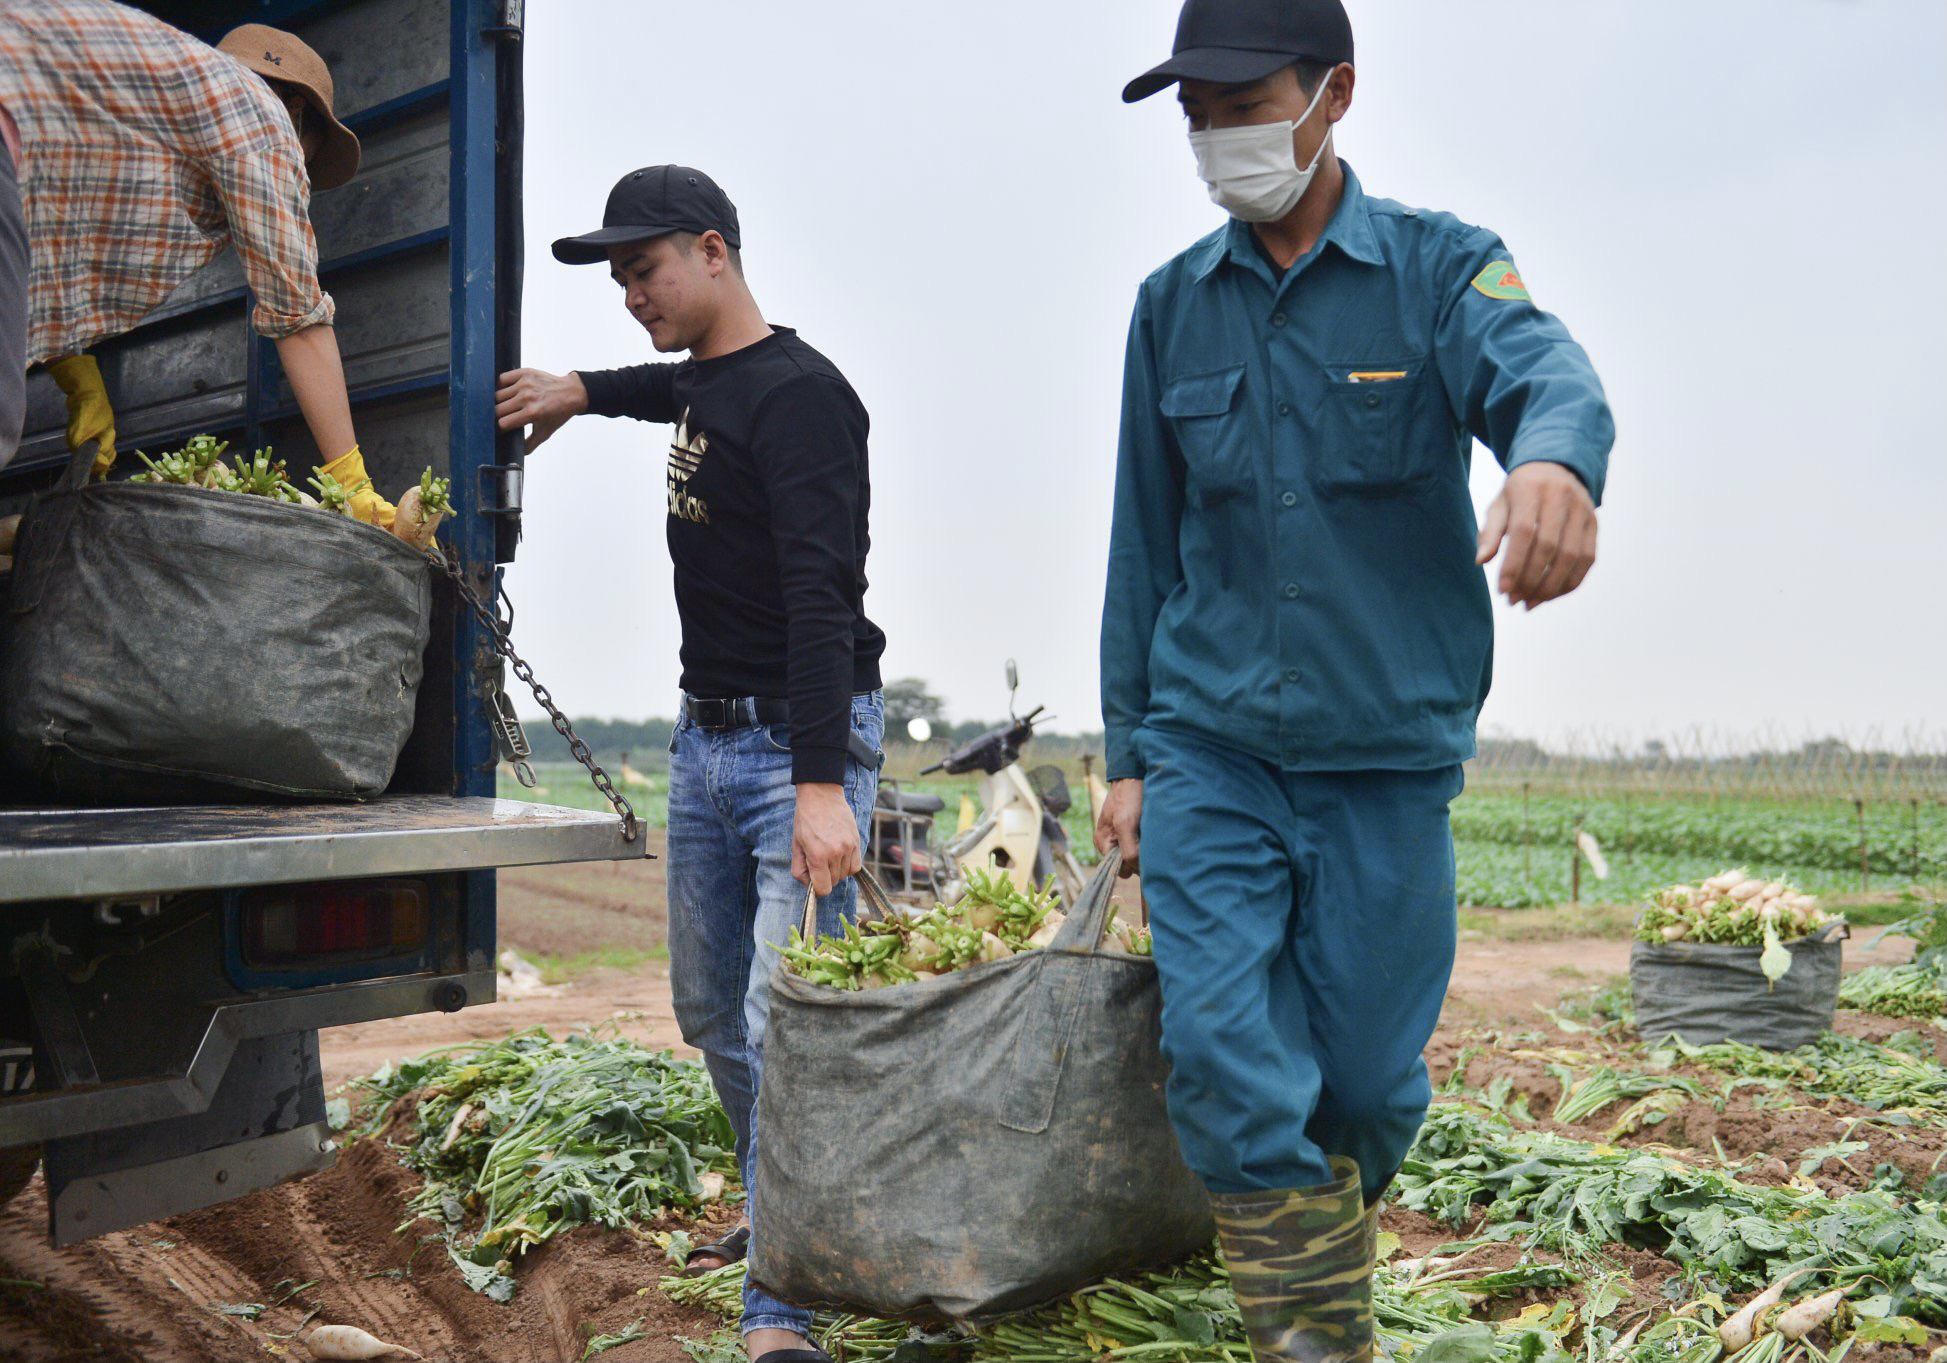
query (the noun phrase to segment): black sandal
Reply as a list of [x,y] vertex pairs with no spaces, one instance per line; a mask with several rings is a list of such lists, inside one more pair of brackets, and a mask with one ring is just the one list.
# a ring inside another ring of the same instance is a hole
[[796,1347],[769,1351],[757,1357],[753,1363],[835,1363],[830,1355],[813,1345],[812,1347]]
[[[749,1225],[740,1225],[717,1241],[691,1248],[685,1256],[683,1268],[678,1276],[694,1277],[745,1259],[749,1253],[750,1231]],[[706,1255],[721,1258],[724,1263],[708,1268],[691,1266],[694,1259]],[[780,1363],[793,1363],[789,1359]]]

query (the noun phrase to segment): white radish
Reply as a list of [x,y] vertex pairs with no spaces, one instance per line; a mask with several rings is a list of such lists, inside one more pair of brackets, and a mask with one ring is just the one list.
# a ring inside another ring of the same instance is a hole
[[462,1103],[455,1111],[439,1148],[442,1153],[449,1149],[454,1143],[463,1129],[466,1121],[473,1113],[474,1109],[472,1103]]
[[931,937],[921,932],[914,931],[907,936],[905,949],[900,958],[901,964],[918,974],[929,975],[935,973],[930,969],[938,960],[941,949]]
[[382,1341],[360,1328],[347,1325],[329,1325],[316,1328],[303,1341],[315,1358],[329,1360],[369,1360],[395,1357],[416,1360],[423,1356],[403,1346]]
[[1665,925],[1661,930],[1661,935],[1666,942],[1674,942],[1687,936],[1690,930],[1689,925],[1684,923]]
[[974,904],[966,910],[965,917],[969,924],[985,933],[990,932],[1000,922],[1000,906],[991,903],[981,902]]
[[1062,926],[1063,916],[1056,912],[1050,915],[1049,919],[1028,938],[1028,947],[1045,948],[1051,946]]
[[1774,899],[1791,894],[1790,887],[1781,882],[1774,881],[1766,884],[1763,888],[1763,893],[1765,897]]
[[434,541],[434,533],[442,517],[452,511],[449,480],[435,478],[429,465],[416,486],[408,488],[399,499],[390,529],[395,536],[423,550],[431,548]]
[[1643,1328],[1654,1315],[1653,1310],[1645,1313],[1624,1334],[1618,1337],[1608,1350],[1606,1358],[1615,1361],[1626,1360]]
[[1748,1345],[1756,1335],[1758,1325],[1763,1314],[1777,1304],[1789,1284],[1811,1270],[1799,1269],[1776,1281],[1719,1326],[1720,1340],[1727,1353],[1735,1353]]
[[1764,883],[1754,879],[1747,879],[1730,888],[1727,892],[1729,898],[1740,903],[1746,902],[1756,897],[1764,887]]
[[990,931],[984,931],[982,935],[982,945],[978,960],[983,962],[994,961],[1008,958],[1014,953],[1000,937]]
[[391,530],[396,537],[421,549],[430,547],[442,515],[435,513],[427,513],[422,509],[420,489],[415,486],[404,493],[398,502]]
[[1835,1288],[1828,1292],[1799,1302],[1778,1315],[1773,1323],[1778,1333],[1787,1341],[1800,1341],[1815,1328],[1825,1323],[1835,1312],[1846,1293],[1846,1288]]

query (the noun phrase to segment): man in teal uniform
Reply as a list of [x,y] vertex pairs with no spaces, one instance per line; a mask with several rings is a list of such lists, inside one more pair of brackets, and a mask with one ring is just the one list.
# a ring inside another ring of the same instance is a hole
[[[1188,0],[1170,59],[1130,84],[1125,101],[1177,84],[1200,177],[1232,219],[1154,272],[1139,289],[1128,345],[1101,662],[1111,792],[1096,837],[1142,871],[1162,979],[1170,1109],[1184,1157],[1210,1189],[1248,1332],[1259,1360],[1369,1357],[1372,1212],[1416,1134],[1431,1094],[1421,1052],[1437,1021],[1455,949],[1454,871],[1448,817],[1489,682],[1492,633],[1486,564],[1504,547],[1497,585],[1511,602],[1531,608],[1571,592],[1589,571],[1613,422],[1591,363],[1560,322],[1536,306],[1499,237],[1450,216],[1368,196],[1332,144],[1354,94],[1352,30],[1339,0]],[[1508,471],[1483,527],[1476,525],[1467,477],[1474,438]]]

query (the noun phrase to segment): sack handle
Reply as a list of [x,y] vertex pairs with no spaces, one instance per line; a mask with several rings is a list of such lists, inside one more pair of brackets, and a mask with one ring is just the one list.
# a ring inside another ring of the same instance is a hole
[[56,484],[56,490],[66,492],[77,491],[85,486],[90,475],[99,445],[99,439],[90,439],[85,441],[71,453],[70,460]]
[[[862,868],[854,877],[864,898],[868,900],[877,917],[883,920],[897,912],[897,908],[875,874],[868,868]],[[816,919],[815,913],[818,896],[814,888],[807,887],[806,903],[801,918],[800,934],[807,946],[813,945]]]
[[45,564],[52,549],[33,548],[23,555],[20,548],[44,543],[56,547],[64,543],[79,509],[79,499],[72,495],[86,486],[99,441],[91,438],[74,451],[56,484],[32,497],[22,528],[24,543],[16,547],[16,563],[10,591],[0,598],[8,615],[25,615],[38,608],[49,577]]
[[1112,847],[1103,855],[1096,871],[1051,943],[1051,950],[1080,950],[1092,953],[1100,950],[1107,926],[1114,886],[1121,860],[1119,848]]

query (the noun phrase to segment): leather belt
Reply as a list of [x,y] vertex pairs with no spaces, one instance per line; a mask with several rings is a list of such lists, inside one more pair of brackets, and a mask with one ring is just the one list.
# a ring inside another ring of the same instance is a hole
[[705,698],[686,695],[684,699],[685,710],[693,723],[706,730],[724,730],[765,725],[788,723],[788,704],[784,699],[761,698]]
[[[695,725],[707,731],[721,731],[763,725],[789,724],[788,702],[782,699],[768,698],[708,698],[691,696],[686,693],[683,700],[685,712]],[[870,746],[847,725],[847,748],[850,756],[868,770],[877,771],[883,766],[885,753]]]

